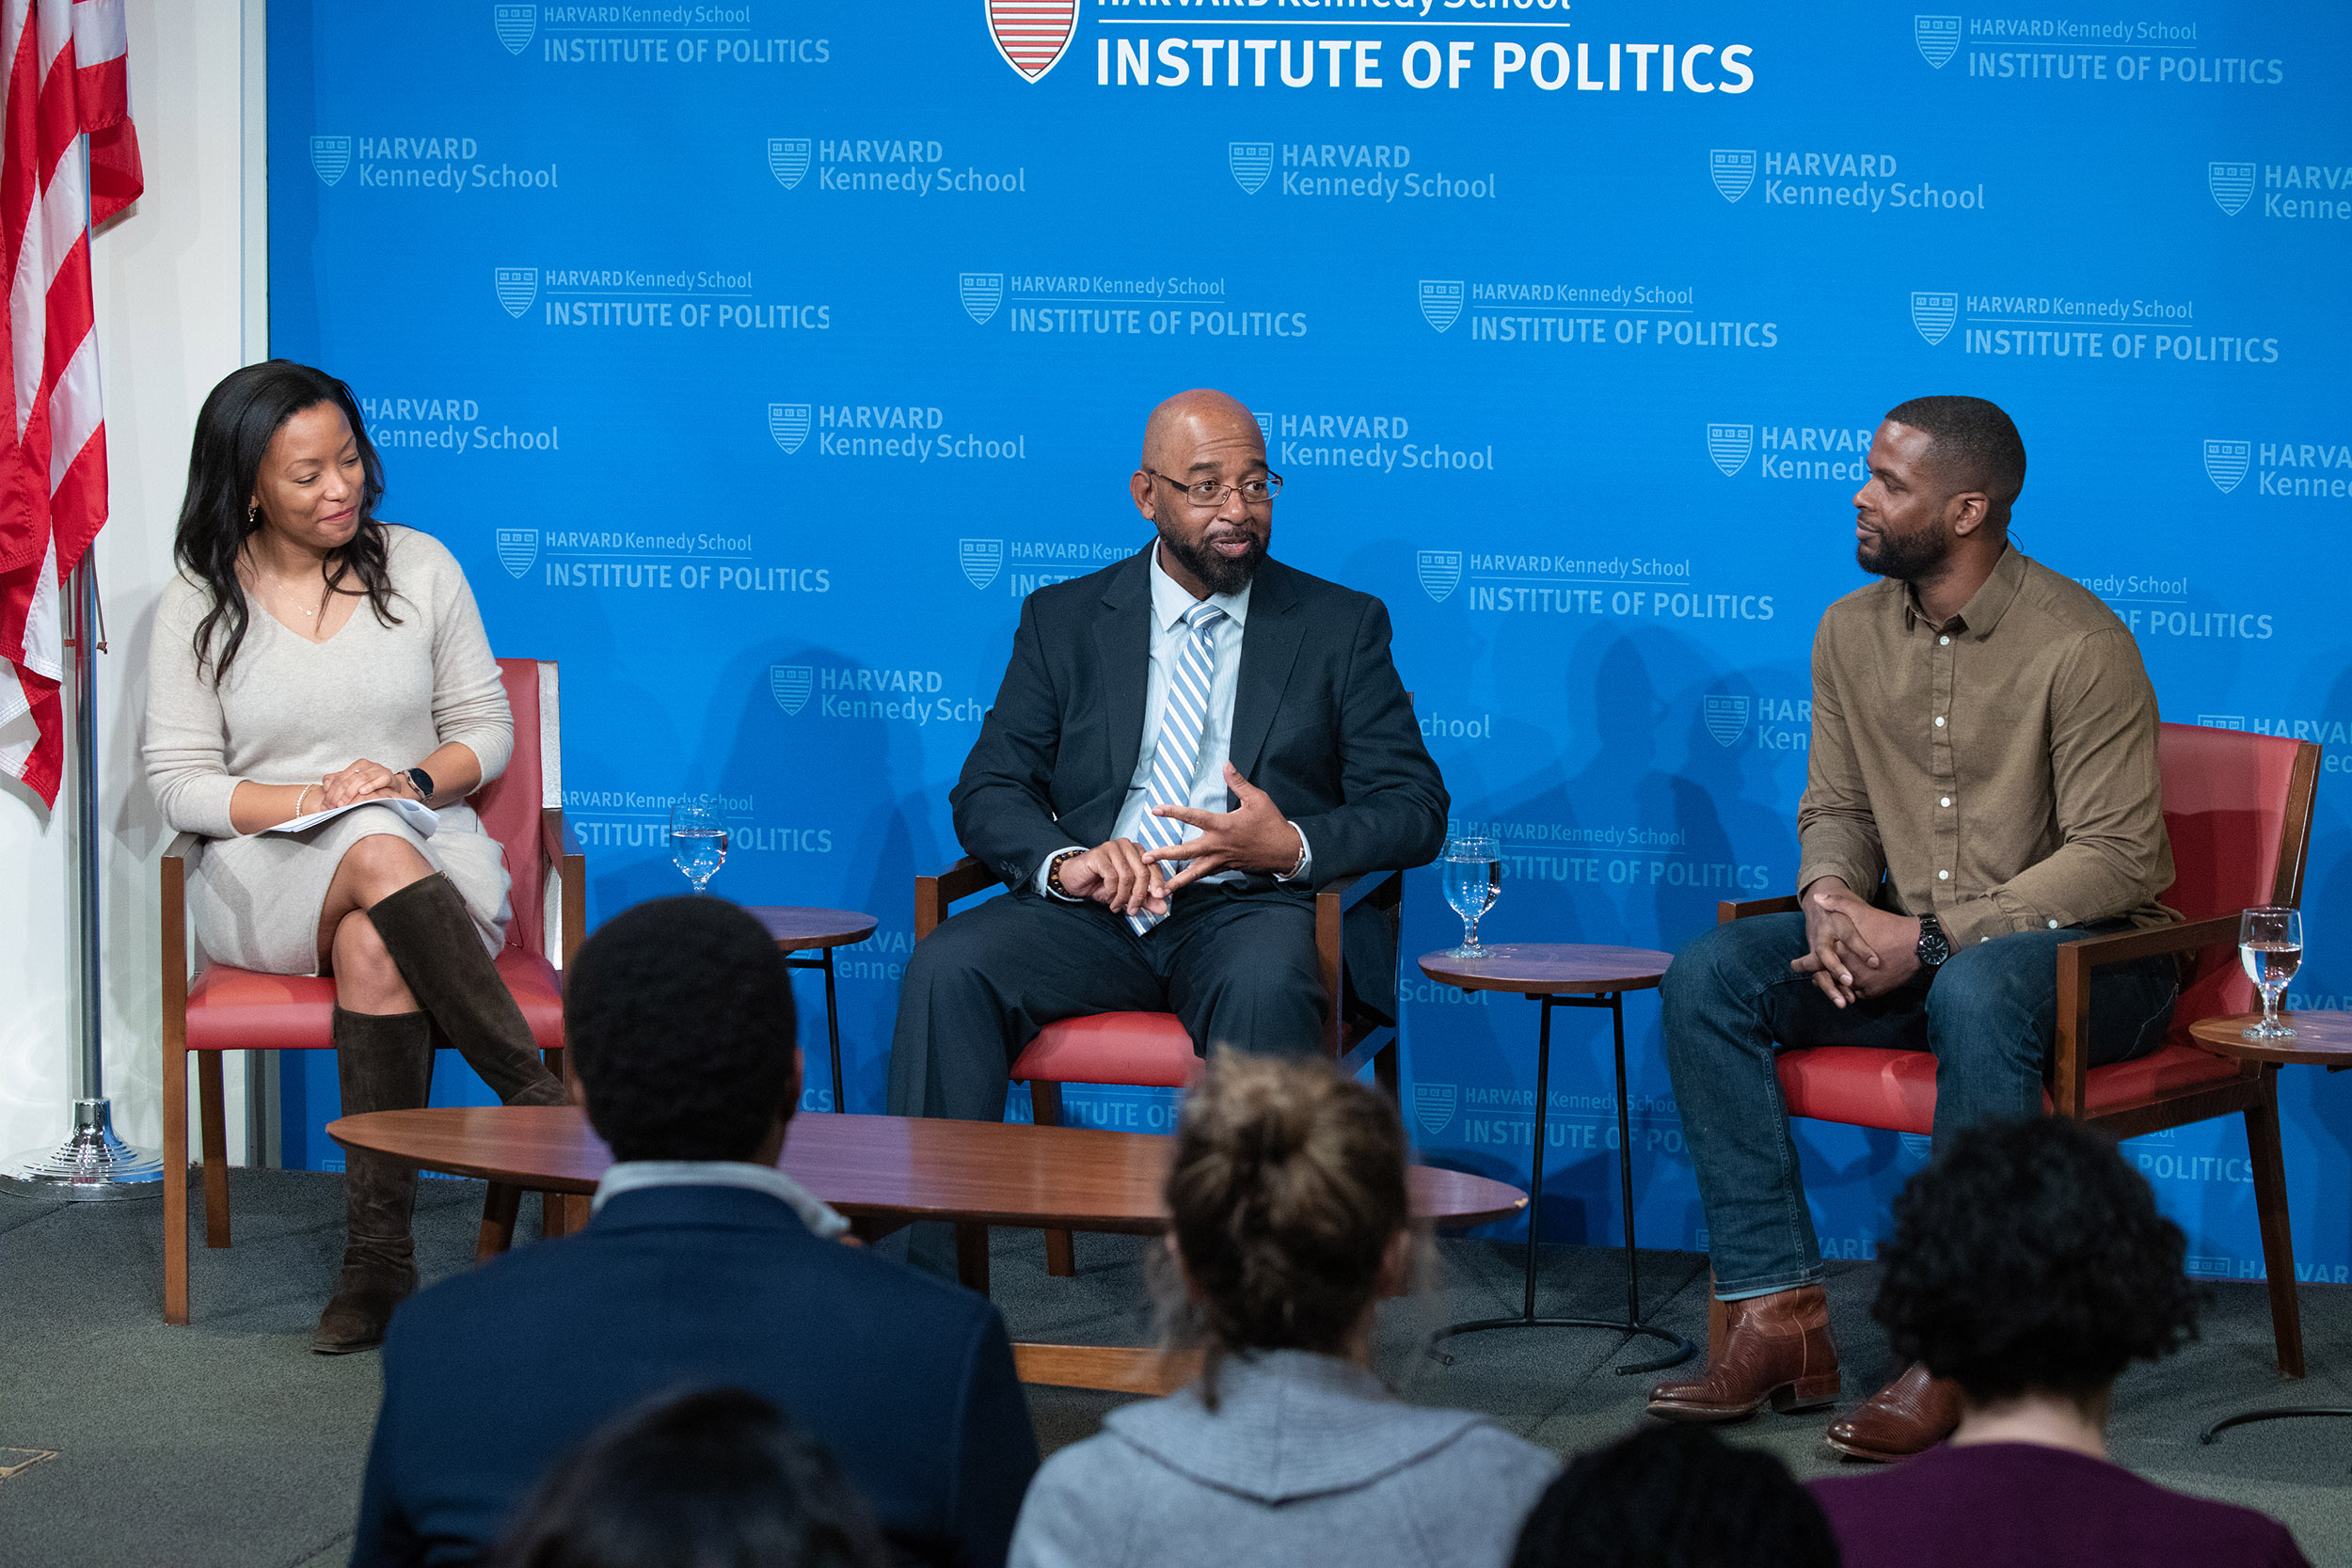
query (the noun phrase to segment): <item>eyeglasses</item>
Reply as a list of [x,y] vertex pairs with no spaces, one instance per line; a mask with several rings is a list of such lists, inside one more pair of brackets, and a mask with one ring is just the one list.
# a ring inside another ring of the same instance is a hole
[[1164,480],[1183,491],[1194,506],[1204,509],[1219,508],[1232,494],[1238,492],[1246,503],[1253,506],[1266,503],[1279,494],[1283,484],[1281,476],[1271,472],[1247,480],[1236,485],[1210,480],[1187,485],[1167,475],[1146,468],[1145,472],[1154,478]]

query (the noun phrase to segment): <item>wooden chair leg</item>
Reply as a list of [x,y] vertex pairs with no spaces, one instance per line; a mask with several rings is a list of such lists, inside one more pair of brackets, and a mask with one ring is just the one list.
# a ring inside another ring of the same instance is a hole
[[[162,1067],[163,1108],[163,1171],[165,1294],[164,1314],[167,1324],[184,1325],[189,1322],[189,1246],[186,1054],[184,1049],[174,1050],[167,1022]],[[167,964],[179,956],[167,952]]]
[[2276,1068],[2264,1069],[2264,1100],[2245,1112],[2279,1367],[2283,1376],[2302,1378],[2306,1371],[2275,1085]]
[[222,1053],[215,1051],[197,1052],[202,1161],[205,1194],[207,1247],[218,1249],[230,1246],[230,1218],[226,1153]]
[[[1074,1277],[1074,1238],[1068,1229],[1049,1228],[1044,1231],[1048,1275],[1055,1277]],[[1059,1084],[1041,1080],[1030,1083],[1034,1125],[1059,1126],[1064,1123]]]
[[962,1284],[983,1295],[988,1294],[990,1264],[989,1250],[990,1229],[986,1225],[958,1222],[955,1226],[956,1247],[959,1277]]
[[575,1233],[585,1226],[592,1212],[592,1198],[586,1195],[571,1195],[549,1191],[542,1194],[542,1239],[552,1240]]
[[511,1248],[522,1194],[519,1187],[493,1181],[488,1187],[475,1257],[477,1262],[485,1261]]

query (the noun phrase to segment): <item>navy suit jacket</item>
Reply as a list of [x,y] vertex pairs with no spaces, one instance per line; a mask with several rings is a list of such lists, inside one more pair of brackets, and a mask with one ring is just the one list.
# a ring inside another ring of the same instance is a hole
[[[1316,888],[1349,874],[1425,864],[1442,849],[1450,801],[1391,658],[1390,617],[1379,599],[1267,560],[1255,572],[1236,687],[1229,760],[1307,835]],[[1030,895],[1044,857],[1071,844],[1091,847],[1111,837],[1143,746],[1151,642],[1150,547],[1107,569],[1037,591],[1025,601],[1005,680],[951,797],[957,837],[1019,895]],[[1394,982],[1394,931],[1373,931],[1376,912],[1359,905],[1348,921],[1351,973],[1361,999],[1391,1011]],[[1252,893],[1296,896],[1264,873],[1251,873],[1243,885]]]
[[1023,1495],[1039,1463],[1035,1436],[998,1312],[982,1297],[864,1250],[816,1238],[780,1199],[752,1190],[706,1186],[644,1188],[612,1197],[579,1236],[525,1248],[419,1293],[396,1312],[383,1353],[385,1391],[364,1483],[354,1565],[473,1563],[488,1551],[513,1511],[555,1459],[612,1416],[651,1395],[691,1386],[736,1386],[766,1397],[831,1450],[874,1508],[899,1561],[994,1567],[1004,1561]]

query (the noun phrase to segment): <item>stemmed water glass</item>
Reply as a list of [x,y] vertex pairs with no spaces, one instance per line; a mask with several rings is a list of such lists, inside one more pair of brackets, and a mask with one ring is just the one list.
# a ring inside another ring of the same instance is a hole
[[1466,924],[1463,944],[1444,955],[1453,958],[1472,959],[1486,958],[1489,951],[1478,945],[1478,922],[1499,898],[1501,873],[1496,839],[1490,836],[1456,835],[1449,837],[1441,863],[1445,898]]
[[707,884],[723,865],[728,852],[728,833],[717,804],[680,800],[672,806],[669,833],[674,863],[689,879],[693,895],[707,895]]
[[2295,1037],[2295,1031],[2281,1023],[2277,1006],[2280,996],[2299,967],[2303,944],[2299,910],[2283,907],[2255,907],[2242,911],[2239,948],[2244,970],[2262,994],[2265,1014],[2258,1023],[2242,1031],[2242,1037],[2250,1040],[2278,1040]]

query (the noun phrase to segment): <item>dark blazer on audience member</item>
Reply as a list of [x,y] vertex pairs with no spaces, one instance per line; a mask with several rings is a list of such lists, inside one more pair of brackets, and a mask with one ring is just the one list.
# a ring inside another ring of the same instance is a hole
[[764,1395],[829,1449],[874,1507],[899,1560],[989,1567],[1003,1562],[1024,1492],[1039,1463],[1033,1431],[999,1315],[983,1297],[862,1250],[815,1237],[784,1202],[760,1192],[714,1186],[638,1189],[611,1198],[579,1237],[529,1247],[427,1289],[398,1310],[384,1350],[384,1399],[365,1477],[354,1565],[474,1562],[494,1542],[508,1513],[559,1455],[614,1413],[661,1390],[717,1384]]
[[[1266,559],[1253,577],[1234,701],[1229,760],[1307,835],[1316,888],[1353,873],[1423,865],[1443,848],[1449,800],[1391,658],[1390,616],[1378,599]],[[1020,895],[1034,896],[1033,879],[1045,857],[1068,845],[1096,846],[1112,835],[1143,747],[1151,641],[1150,546],[1115,566],[1033,593],[1025,602],[1004,683],[951,796],[957,838]],[[1360,904],[1347,925],[1351,979],[1362,1000],[1393,1012],[1394,931]],[[1298,897],[1255,872],[1244,883],[1250,892]]]

